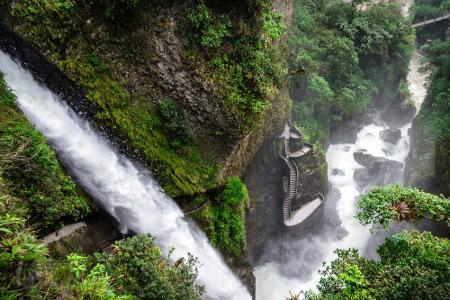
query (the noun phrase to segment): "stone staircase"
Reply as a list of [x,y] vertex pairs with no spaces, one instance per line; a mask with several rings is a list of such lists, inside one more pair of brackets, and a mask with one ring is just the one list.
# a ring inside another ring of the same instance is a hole
[[91,221],[88,225],[90,231],[95,241],[102,251],[107,252],[111,252],[112,249],[111,246],[114,242],[122,237],[121,235],[110,223],[97,221]]
[[292,201],[297,193],[297,180],[298,176],[297,171],[295,167],[289,160],[282,156],[280,156],[286,163],[288,166],[290,171],[289,172],[289,183],[287,189],[287,194],[286,192],[285,197],[283,200],[283,218],[285,221],[291,218],[291,209]]
[[290,139],[297,139],[301,138],[301,133],[288,121],[285,125],[285,129],[280,138],[283,138],[284,151],[281,151],[279,155],[285,162],[289,169],[289,177],[283,177],[283,188],[284,192],[283,205],[283,218],[285,226],[294,226],[296,221],[301,222],[307,217],[319,206],[320,206],[324,199],[319,194],[318,198],[305,204],[301,208],[294,211],[292,209],[292,203],[298,191],[297,189],[299,176],[297,166],[297,165],[291,161],[300,158],[308,153],[313,149],[312,145],[305,143],[303,149],[291,153],[290,148]]

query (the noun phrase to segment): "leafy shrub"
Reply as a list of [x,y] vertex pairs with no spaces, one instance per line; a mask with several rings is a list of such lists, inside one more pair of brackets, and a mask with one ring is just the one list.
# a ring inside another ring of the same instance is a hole
[[214,229],[212,233],[211,240],[214,245],[227,253],[237,257],[245,253],[246,246],[245,223],[245,211],[249,204],[248,193],[246,187],[239,178],[233,177],[228,179],[225,189],[217,196],[216,203],[214,203],[211,209],[212,217],[212,222]]
[[[1,243],[0,252],[0,268],[3,272],[0,272],[0,294],[5,296],[9,295],[11,297],[22,295],[21,286],[17,284],[22,284],[28,275],[36,269],[36,263],[45,260],[46,247],[37,241],[30,229],[25,226],[26,220],[13,214],[8,213],[0,209],[0,239]],[[0,192],[0,205],[2,205],[8,196]]]
[[264,9],[262,15],[262,29],[263,31],[267,36],[270,40],[268,41],[278,40],[281,38],[285,31],[286,27],[283,22],[283,15],[279,13],[272,12],[267,9]]
[[181,108],[180,108],[174,100],[170,98],[165,98],[160,102],[159,107],[159,111],[164,122],[164,128],[169,136],[172,138],[171,143],[174,147],[177,147],[191,142],[193,137],[192,131],[189,126],[188,118],[186,112]]
[[[133,297],[129,295],[118,295],[113,286],[113,278],[106,271],[105,265],[97,263],[92,267],[89,266],[88,261],[91,257],[84,256],[74,253],[67,255],[67,261],[60,267],[64,268],[67,264],[75,278],[71,286],[72,290],[72,293],[76,294],[80,299],[100,299],[108,300],[119,299],[123,300],[128,299],[133,299]],[[66,277],[63,284],[64,284],[70,281]]]
[[32,36],[35,39],[43,43],[42,37],[39,37],[43,32],[48,38],[46,46],[51,48],[52,50],[59,51],[61,46],[62,46],[67,42],[68,38],[78,32],[79,32],[82,21],[80,16],[76,13],[77,11],[78,1],[70,0],[24,0],[15,4],[13,8],[13,15],[22,18],[27,21],[27,34]]
[[182,300],[200,299],[204,289],[195,283],[197,276],[196,259],[190,256],[186,261],[180,261],[174,265],[169,264],[161,258],[162,254],[160,249],[156,246],[152,237],[148,235],[142,234],[116,242],[113,246],[116,252],[111,255],[104,254],[99,258],[101,263],[105,264],[107,272],[115,275],[118,290],[126,291],[141,299],[172,299]]
[[212,48],[216,48],[221,46],[223,39],[231,35],[229,31],[230,21],[224,17],[217,20],[214,19],[212,13],[204,3],[201,1],[194,7],[188,9],[187,14],[187,18],[192,24],[198,32],[195,37],[199,40],[201,45],[205,47]]
[[450,203],[449,199],[442,198],[433,194],[424,192],[413,188],[404,188],[396,184],[383,187],[377,187],[371,190],[358,201],[358,210],[357,218],[363,224],[372,224],[374,227],[378,225],[383,225],[387,230],[393,220],[402,221],[415,221],[421,218],[426,218],[438,221],[444,220],[450,225]]

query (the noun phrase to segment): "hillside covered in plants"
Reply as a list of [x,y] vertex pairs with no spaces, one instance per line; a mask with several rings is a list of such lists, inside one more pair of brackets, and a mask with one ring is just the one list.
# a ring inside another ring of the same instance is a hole
[[381,1],[359,0],[88,0],[0,0],[0,299],[237,299],[241,300],[304,299],[450,299],[450,42],[449,19],[417,27],[412,25],[450,13],[450,0],[403,0]]

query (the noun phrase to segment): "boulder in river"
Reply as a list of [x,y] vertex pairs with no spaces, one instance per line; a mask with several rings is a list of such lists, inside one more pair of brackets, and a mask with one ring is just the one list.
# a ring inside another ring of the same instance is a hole
[[388,142],[392,144],[395,144],[400,140],[401,136],[401,130],[399,129],[393,129],[389,128],[380,132],[380,137],[383,141]]
[[331,175],[341,176],[345,176],[345,172],[343,170],[337,169],[333,169]]
[[380,166],[385,165],[390,167],[394,169],[400,169],[403,167],[403,163],[393,160],[388,159],[383,157],[377,157],[370,154],[366,153],[363,151],[357,151],[353,155],[356,162],[370,170],[374,171],[375,169],[379,169]]
[[384,111],[382,115],[385,122],[389,127],[394,127],[399,128],[412,121],[416,112],[415,106],[411,103],[407,101],[403,101],[399,104],[394,104],[387,107]]
[[359,188],[362,189],[369,186],[380,185],[384,185],[396,182],[400,182],[402,178],[402,173],[403,163],[393,160],[388,159],[383,157],[377,157],[364,152],[365,151],[359,151],[354,153],[354,159],[361,165],[365,167],[361,169],[357,169],[354,174],[354,179],[357,183]]
[[360,169],[356,169],[353,176],[359,188],[362,189],[368,186],[370,183],[371,175],[370,177],[369,172],[366,168],[362,168]]
[[334,128],[330,138],[331,143],[355,143],[357,139],[357,135],[358,133],[362,128],[363,127],[358,120],[350,120],[335,128]]

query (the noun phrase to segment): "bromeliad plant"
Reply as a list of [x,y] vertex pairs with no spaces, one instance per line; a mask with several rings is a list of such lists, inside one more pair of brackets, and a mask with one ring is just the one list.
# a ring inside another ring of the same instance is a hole
[[445,221],[450,225],[450,199],[445,198],[413,188],[404,188],[397,184],[384,187],[377,187],[373,189],[358,201],[358,209],[357,218],[363,225],[372,224],[372,229],[382,226],[387,230],[393,221],[406,222],[413,222],[421,218],[425,218],[437,221]]

